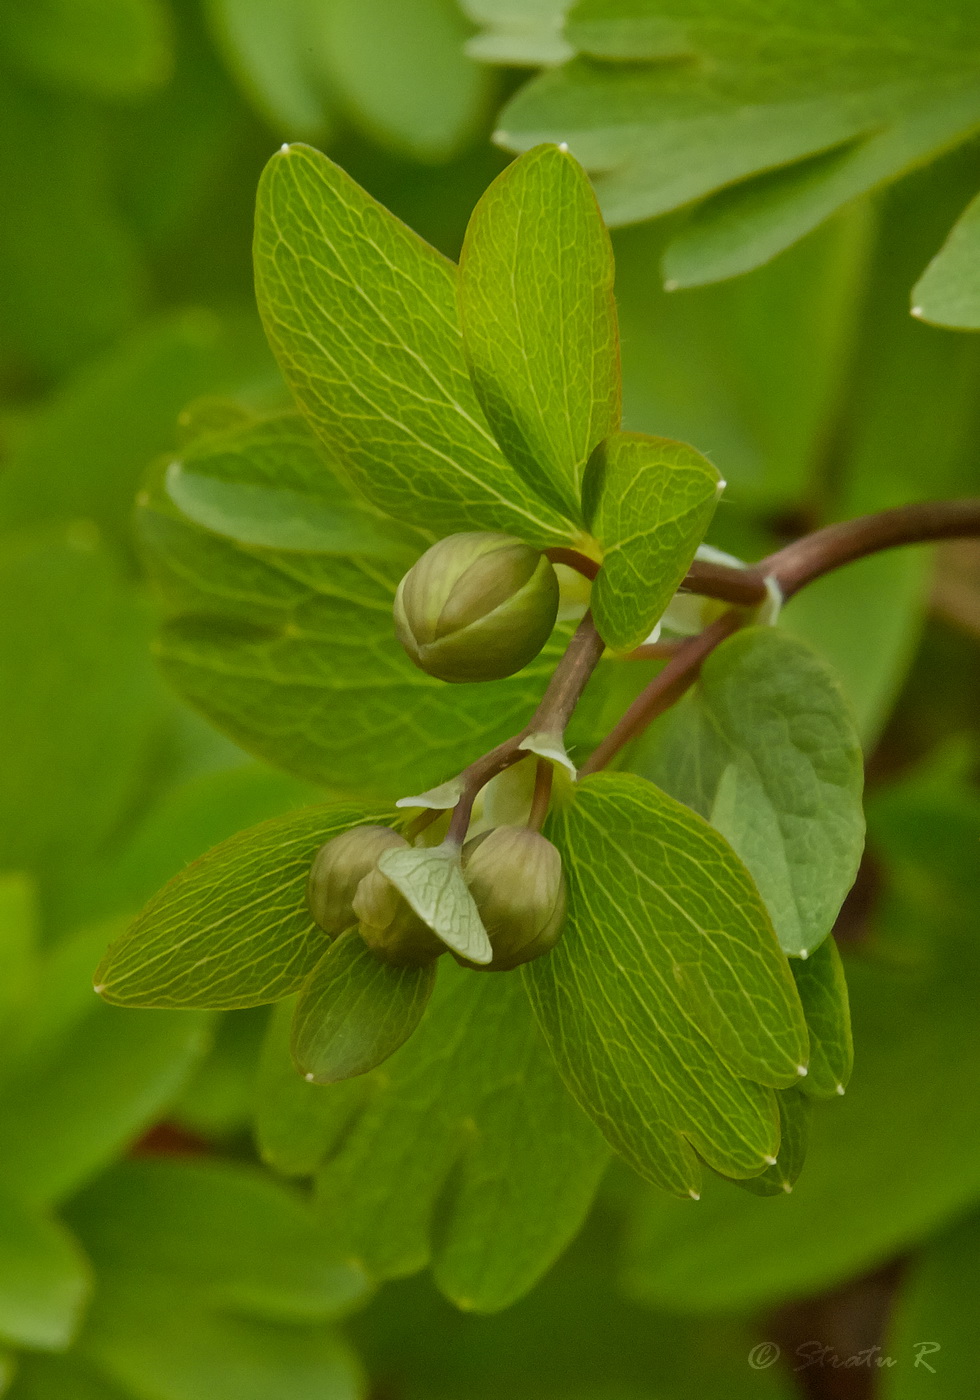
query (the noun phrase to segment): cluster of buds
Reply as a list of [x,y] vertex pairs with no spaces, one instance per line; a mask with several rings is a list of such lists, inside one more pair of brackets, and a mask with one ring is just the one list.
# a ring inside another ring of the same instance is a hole
[[[449,682],[487,681],[515,674],[541,651],[554,626],[560,601],[556,571],[545,555],[518,539],[495,533],[461,533],[445,538],[427,550],[400,582],[394,604],[395,632],[412,661],[427,673]],[[565,891],[560,854],[547,839],[527,827],[503,825],[469,840],[460,854],[461,868],[483,923],[494,956],[488,964],[469,963],[453,952],[464,966],[508,971],[551,950],[560,936],[565,917]],[[314,921],[333,937],[355,926],[376,957],[393,965],[425,965],[448,949],[377,864],[385,851],[410,844],[403,835],[388,827],[363,825],[327,842],[317,853],[308,878],[307,899]]]
[[[479,970],[510,970],[550,950],[560,937],[565,915],[565,893],[560,854],[546,838],[526,827],[500,826],[473,839],[462,850],[462,869],[487,933],[494,959]],[[307,885],[308,906],[316,923],[333,937],[356,925],[366,943],[380,960],[396,965],[424,965],[448,950],[445,944],[412,909],[405,898],[376,865],[383,851],[409,845],[404,836],[388,827],[366,826],[351,830],[323,845],[315,857]],[[457,957],[465,966],[478,967]]]

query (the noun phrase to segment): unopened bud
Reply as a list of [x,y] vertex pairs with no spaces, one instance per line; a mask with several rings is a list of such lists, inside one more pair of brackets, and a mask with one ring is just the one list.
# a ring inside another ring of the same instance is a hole
[[381,853],[393,846],[407,845],[406,839],[389,827],[368,825],[355,828],[327,842],[317,852],[307,880],[307,903],[313,919],[324,931],[336,936],[353,926],[358,920],[353,908],[354,896],[361,881],[374,868]]
[[430,674],[452,683],[499,679],[514,674],[535,657],[547,641],[556,620],[560,591],[553,565],[544,555],[514,537],[493,533],[461,533],[447,537],[431,547],[402,579],[394,602],[396,635],[415,664]]
[[446,946],[412,909],[399,890],[375,867],[360,882],[353,901],[361,935],[367,945],[380,960],[395,965],[424,965],[446,951]]
[[553,844],[540,834],[525,827],[501,826],[468,842],[463,851],[463,872],[478,908],[494,952],[487,970],[510,970],[549,951],[560,939],[566,912],[565,887],[560,854]]

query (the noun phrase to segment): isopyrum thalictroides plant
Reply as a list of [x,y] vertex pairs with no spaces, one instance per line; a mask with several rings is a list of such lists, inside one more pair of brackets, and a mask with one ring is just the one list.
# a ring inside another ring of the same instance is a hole
[[[266,1053],[296,1062],[295,1115],[323,1135],[323,1191],[347,1190],[348,1231],[360,1254],[392,1273],[436,1252],[440,1284],[469,1305],[496,1306],[525,1290],[577,1230],[612,1148],[646,1179],[682,1198],[699,1197],[703,1166],[761,1195],[788,1192],[803,1164],[810,1101],[844,1093],[852,1064],[847,989],[830,930],[856,874],[863,843],[861,750],[846,700],[824,661],[778,625],[780,604],[819,575],[880,548],[980,531],[978,501],[909,506],[822,529],[749,566],[702,544],[725,483],[714,465],[687,444],[623,430],[612,248],[585,174],[563,148],[542,144],[512,162],[475,207],[458,268],[429,247],[321,153],[295,144],[272,158],[259,189],[254,261],[261,316],[296,409],[270,417],[231,411],[153,471],[138,505],[141,546],[168,609],[157,652],[174,687],[248,750],[328,789],[333,800],[262,824],[219,845],[168,883],[108,951],[95,980],[109,1002],[144,1008],[242,1008],[280,1001]],[[437,1246],[429,1242],[433,1205],[459,1152],[462,1123],[472,1135],[464,1181]]]

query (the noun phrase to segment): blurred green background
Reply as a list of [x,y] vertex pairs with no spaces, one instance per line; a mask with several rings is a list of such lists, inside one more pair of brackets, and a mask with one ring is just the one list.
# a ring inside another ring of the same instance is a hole
[[[90,972],[109,938],[165,879],[222,837],[318,796],[313,789],[251,760],[163,689],[149,655],[156,610],[130,539],[130,511],[144,468],[179,444],[187,404],[223,395],[260,409],[285,400],[253,306],[250,253],[253,192],[263,163],[283,140],[312,140],[428,240],[455,257],[472,204],[509,157],[490,137],[538,62],[562,60],[561,4],[444,0],[3,0],[0,9],[0,1043],[0,1390],[23,1400],[420,1400],[424,1397],[601,1400],[880,1395],[889,1400],[975,1396],[980,1308],[980,989],[977,755],[980,688],[980,553],[970,545],[895,553],[852,566],[793,601],[785,621],[837,665],[858,714],[869,762],[869,851],[837,930],[851,985],[858,1065],[845,1101],[818,1117],[804,1178],[789,1200],[760,1200],[718,1185],[694,1212],[613,1168],[581,1239],[529,1296],[497,1317],[464,1316],[442,1299],[426,1273],[381,1286],[336,1252],[306,1204],[309,1164],[277,1160],[269,1117],[289,1096],[263,1069],[266,1010],[224,1014],[119,1011],[92,997]],[[684,209],[614,231],[628,427],[683,438],[711,455],[730,483],[711,539],[748,559],[824,521],[918,499],[980,490],[980,340],[910,318],[909,291],[980,181],[980,144],[969,141],[842,208],[770,262],[732,280],[665,293],[660,258],[688,216]],[[799,1365],[808,1342],[848,1359],[877,1346],[896,1364]]]

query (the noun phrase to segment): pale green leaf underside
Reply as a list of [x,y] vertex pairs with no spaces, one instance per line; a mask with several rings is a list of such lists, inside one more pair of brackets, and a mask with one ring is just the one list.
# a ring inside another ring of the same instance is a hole
[[700,284],[746,271],[774,256],[845,204],[970,137],[980,121],[980,87],[975,78],[980,32],[976,10],[965,0],[938,9],[919,0],[888,9],[830,2],[816,10],[804,0],[770,0],[761,8],[750,0],[690,4],[685,0],[656,0],[626,7],[599,0],[574,7],[566,34],[582,54],[631,61],[595,63],[581,57],[525,86],[503,111],[499,141],[523,151],[543,140],[565,141],[586,167],[596,171],[596,189],[610,224],[635,222],[716,194],[685,226],[668,253],[664,269],[668,287]]
[[334,1083],[366,1073],[387,1059],[414,1031],[424,1011],[435,983],[437,963],[433,962],[422,967],[394,967],[382,962],[372,953],[354,927],[331,944],[302,987],[293,1020],[292,1051],[296,1066],[308,1081],[320,1084]]
[[[419,1029],[369,1082],[375,1089],[317,1180],[320,1206],[351,1252],[378,1279],[407,1275],[431,1263],[440,1287],[459,1307],[492,1312],[516,1300],[533,1285],[577,1232],[608,1159],[608,1147],[563,1087],[533,1019],[519,977],[475,974],[443,958],[436,992]],[[350,1086],[337,1085],[317,1091],[328,1097]],[[445,1187],[455,1167],[452,1194]]]
[[701,819],[642,779],[627,774],[599,774],[580,783],[574,803],[554,818],[552,835],[561,848],[569,886],[569,919],[563,939],[550,955],[527,966],[524,975],[535,1009],[567,1084],[610,1141],[643,1176],[680,1195],[697,1194],[701,1177],[693,1148],[716,1170],[738,1177],[758,1175],[778,1150],[779,1132],[773,1088],[795,1084],[806,1061],[806,1028],[791,974],[751,880],[725,842]]
[[856,874],[864,843],[862,752],[849,709],[833,674],[808,646],[776,628],[748,628],[723,643],[704,664],[698,686],[654,735],[651,753],[638,759],[640,771],[710,820],[744,861],[765,901],[785,952],[798,955],[813,951],[827,935]]
[[374,504],[395,517],[442,534],[469,529],[502,530],[540,544],[569,538],[569,526],[556,512],[535,497],[504,459],[477,403],[464,364],[456,298],[456,269],[373,199],[330,160],[309,148],[294,145],[275,156],[266,168],[258,193],[255,251],[257,295],[266,330],[284,374],[303,411],[345,473]]
[[586,463],[595,445],[618,428],[621,414],[618,330],[613,288],[614,270],[610,241],[587,178],[577,162],[553,146],[542,146],[524,155],[506,169],[482,196],[470,220],[460,261],[459,294],[465,353],[476,393],[505,455],[536,492],[574,520],[580,518],[580,487]]
[[288,995],[299,987],[327,949],[329,938],[313,921],[306,906],[305,886],[314,855],[321,844],[355,826],[388,823],[393,815],[387,809],[340,803],[305,809],[258,825],[218,845],[177,875],[154,897],[122,937],[111,946],[96,975],[96,983],[107,1000],[128,1006],[232,1008],[259,1005]]
[[449,948],[471,961],[483,964],[492,961],[492,949],[474,900],[464,880],[458,849],[441,846],[432,848],[393,848],[382,853],[377,867],[399,890],[413,909]]
[[640,644],[650,634],[687,571],[711,519],[723,484],[716,469],[695,449],[673,440],[619,432],[600,445],[591,460],[585,482],[585,504],[590,531],[604,547],[603,565],[593,587],[592,608],[600,634],[610,647],[625,652]]
[[852,1071],[854,1055],[847,984],[844,968],[834,938],[829,936],[807,960],[794,959],[791,963],[807,1022],[810,1042],[809,1073],[802,1086],[804,1091],[814,1097],[833,1097],[844,1093]]
[[913,314],[928,322],[957,329],[980,329],[980,195],[969,205],[952,229],[944,245],[928,265],[912,292]]
[[800,1086],[776,1091],[780,1125],[780,1147],[777,1161],[756,1177],[737,1180],[733,1183],[756,1196],[777,1196],[790,1193],[803,1170],[808,1150],[811,1113],[811,1103],[805,1092],[806,1080],[802,1080]]
[[[437,783],[521,727],[539,698],[565,643],[567,629],[559,629],[538,658],[515,677],[493,683],[447,685],[414,667],[394,637],[391,606],[399,579],[423,543],[405,556],[401,545],[386,559],[274,551],[215,536],[183,518],[164,491],[158,477],[140,499],[136,525],[149,570],[164,594],[169,618],[158,637],[157,652],[169,680],[189,702],[249,751],[304,778],[339,791],[390,795],[417,792]],[[319,452],[311,458],[307,432],[297,447],[295,421],[286,434],[296,449],[255,452],[257,427],[235,438],[236,451],[225,459],[228,438],[209,456],[209,466],[254,482],[265,472],[291,469],[290,489],[327,469]]]

